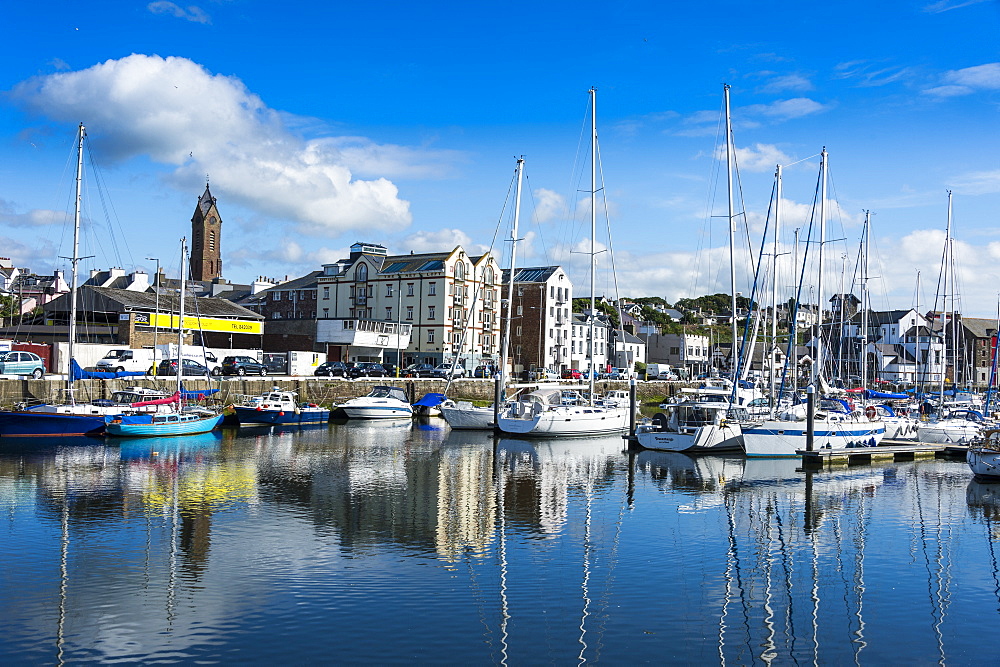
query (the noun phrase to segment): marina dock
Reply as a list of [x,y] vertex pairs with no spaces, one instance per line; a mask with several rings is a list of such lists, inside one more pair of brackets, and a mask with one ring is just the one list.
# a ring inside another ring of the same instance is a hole
[[817,468],[832,465],[846,465],[868,463],[879,461],[907,461],[926,458],[941,458],[964,457],[967,445],[945,444],[933,444],[915,443],[911,441],[887,440],[875,447],[824,449],[810,451],[798,449],[797,454],[801,456],[803,468]]

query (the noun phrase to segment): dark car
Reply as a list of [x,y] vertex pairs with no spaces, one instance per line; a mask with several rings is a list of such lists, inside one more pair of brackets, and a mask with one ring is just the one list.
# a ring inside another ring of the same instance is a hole
[[[181,360],[182,364],[181,375],[192,376],[206,376],[211,374],[209,368],[191,359],[186,358]],[[157,375],[169,376],[178,374],[178,359],[164,359],[159,365],[157,371]]]
[[314,370],[314,376],[342,377],[347,377],[348,371],[353,364],[338,361],[336,362],[324,362]]
[[481,365],[479,366],[475,367],[473,377],[478,378],[493,378],[496,374],[496,368],[491,365]]
[[386,372],[387,377],[397,377],[397,366],[394,364],[382,362],[381,365]]
[[347,377],[353,379],[364,377],[386,377],[388,374],[380,364],[372,362],[361,362],[347,370]]
[[265,363],[248,356],[228,356],[223,359],[221,366],[223,375],[255,375],[266,376],[268,371],[267,365]]
[[428,378],[435,377],[435,367],[430,364],[412,364],[405,369],[402,374],[405,377]]

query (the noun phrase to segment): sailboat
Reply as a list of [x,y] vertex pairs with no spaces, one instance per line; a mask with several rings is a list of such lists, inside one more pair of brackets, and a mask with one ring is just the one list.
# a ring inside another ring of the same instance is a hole
[[[813,423],[813,444],[818,449],[833,449],[877,446],[884,436],[885,427],[873,409],[870,415],[863,411],[852,409],[847,402],[840,399],[821,399]],[[799,451],[806,449],[808,439],[806,405],[800,404],[786,409],[774,418],[743,428],[744,447],[747,457],[796,457]],[[823,264],[826,218],[828,155],[825,147],[821,153],[819,203],[820,231],[819,236],[817,293],[819,302],[815,358],[812,368],[812,387],[819,392],[825,384],[822,375],[824,354],[822,338]],[[793,317],[790,326],[795,326]]]
[[[176,377],[176,390],[173,396],[163,399],[136,403],[131,407],[143,407],[176,404],[173,410],[151,414],[140,414],[136,415],[120,414],[109,420],[106,426],[107,434],[114,436],[139,437],[188,435],[209,432],[218,426],[223,419],[223,415],[203,408],[187,409],[183,408],[182,372],[177,372]],[[182,349],[184,340],[184,306],[186,290],[186,268],[187,262],[186,239],[181,239],[181,248],[180,289],[178,325],[178,349]]]
[[447,399],[440,403],[441,414],[452,429],[481,430],[494,430],[496,426],[496,416],[501,410],[500,402],[506,385],[511,316],[510,309],[513,302],[518,234],[524,158],[517,158],[516,175],[515,202],[511,235],[510,271],[507,296],[508,314],[501,334],[499,370],[496,377],[495,406],[478,407],[467,401],[457,402],[451,399]]
[[[591,253],[590,290],[591,294],[589,368],[589,397],[585,404],[575,401],[565,404],[560,388],[540,388],[523,396],[520,400],[510,401],[497,416],[497,426],[502,432],[514,434],[554,436],[574,436],[619,433],[627,430],[630,422],[630,407],[614,402],[599,402],[595,400],[595,376],[594,355],[597,339],[595,334],[596,314],[595,280],[596,268],[596,185],[597,165],[596,88],[589,90],[591,101]],[[512,265],[511,282],[515,276]]]
[[[666,412],[656,414],[651,423],[638,426],[635,434],[639,445],[646,449],[681,452],[704,452],[743,451],[742,424],[750,420],[750,413],[743,405],[758,397],[756,391],[742,386],[744,373],[737,372],[737,382],[725,388],[711,388],[707,382],[699,389],[684,389],[681,401],[663,406]],[[737,339],[736,306],[735,218],[733,184],[734,160],[735,155],[730,112],[729,85],[724,86],[725,126],[729,215],[730,261],[733,350],[735,356]],[[780,164],[776,175],[777,193],[777,209],[780,209]],[[740,361],[734,361],[734,367],[739,371]],[[746,365],[752,355],[748,353]]]
[[99,404],[75,401],[74,381],[86,377],[122,377],[143,374],[130,372],[90,374],[82,370],[73,358],[78,310],[77,297],[81,203],[81,190],[83,174],[83,151],[86,134],[85,127],[81,122],[77,132],[77,164],[75,184],[75,205],[71,263],[72,275],[70,286],[69,345],[70,370],[65,390],[67,403],[16,407],[10,410],[0,410],[0,437],[39,437],[104,436],[107,417],[122,411],[122,406],[113,400]]

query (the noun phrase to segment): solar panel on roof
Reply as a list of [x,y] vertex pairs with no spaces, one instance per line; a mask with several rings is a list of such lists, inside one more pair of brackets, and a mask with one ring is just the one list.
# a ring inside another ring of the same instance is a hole
[[444,264],[442,260],[433,260],[427,262],[421,266],[416,270],[421,271],[426,271],[437,270],[442,268]]
[[396,272],[400,271],[410,263],[407,261],[398,261],[400,262],[395,262],[386,267],[382,271],[382,273],[387,273]]

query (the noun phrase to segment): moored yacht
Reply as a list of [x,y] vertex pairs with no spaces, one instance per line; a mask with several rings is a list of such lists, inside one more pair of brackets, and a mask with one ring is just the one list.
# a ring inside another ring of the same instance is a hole
[[339,406],[350,419],[407,419],[412,417],[413,412],[412,407],[406,399],[405,391],[401,388],[388,386],[375,386],[368,395],[351,399]]
[[296,391],[282,391],[276,388],[257,396],[240,396],[233,407],[241,426],[252,425],[305,424],[329,422],[330,410],[313,403],[298,402]]

